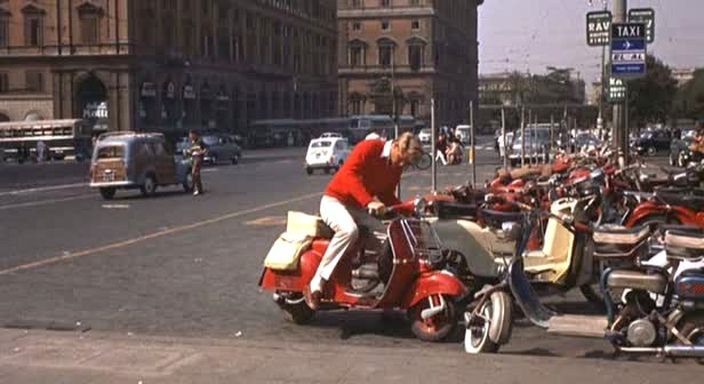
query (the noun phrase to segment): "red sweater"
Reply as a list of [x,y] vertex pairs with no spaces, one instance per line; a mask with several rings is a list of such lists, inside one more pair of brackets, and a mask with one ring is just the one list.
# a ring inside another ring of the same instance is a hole
[[383,203],[388,206],[399,204],[400,200],[395,195],[395,190],[399,182],[403,169],[397,166],[392,165],[388,157],[382,157],[385,142],[381,140],[366,140],[357,144],[345,163],[332,180],[325,191],[325,195],[335,198],[347,206],[364,208],[376,197]]

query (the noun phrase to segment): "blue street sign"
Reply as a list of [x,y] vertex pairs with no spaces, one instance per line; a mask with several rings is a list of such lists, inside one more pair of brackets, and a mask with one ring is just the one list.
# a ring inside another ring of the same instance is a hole
[[611,35],[611,72],[614,77],[619,78],[643,77],[646,72],[646,25],[639,23],[622,23],[620,24],[612,24]]

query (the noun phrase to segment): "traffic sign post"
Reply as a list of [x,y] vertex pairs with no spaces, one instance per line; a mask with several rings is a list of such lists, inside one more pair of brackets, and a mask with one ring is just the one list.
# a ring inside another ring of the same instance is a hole
[[633,78],[646,76],[646,28],[644,24],[638,23],[614,23],[611,27],[611,73],[613,77],[620,78]]
[[628,19],[630,23],[640,23],[645,25],[646,31],[645,29],[646,39],[647,43],[653,43],[655,38],[655,13],[654,9],[650,8],[635,8],[629,10],[628,15]]
[[610,28],[612,20],[612,14],[608,11],[599,11],[597,12],[591,12],[587,13],[587,44],[590,46],[608,46],[610,41]]

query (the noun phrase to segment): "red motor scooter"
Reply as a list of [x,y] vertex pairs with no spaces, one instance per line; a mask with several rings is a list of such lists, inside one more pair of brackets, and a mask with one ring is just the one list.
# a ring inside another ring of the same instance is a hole
[[[407,310],[413,332],[419,339],[427,341],[439,341],[445,339],[456,327],[458,320],[458,307],[467,295],[468,290],[459,278],[449,270],[449,254],[443,250],[433,228],[421,219],[399,217],[390,222],[387,228],[387,244],[381,254],[369,256],[362,249],[363,238],[358,245],[359,252],[351,252],[340,260],[330,280],[325,285],[319,310],[350,309],[374,310],[379,309],[398,309]],[[274,301],[285,311],[288,318],[296,323],[305,323],[313,317],[314,312],[305,302],[304,293],[316,271],[330,242],[329,238],[318,237],[313,239],[311,246],[303,252],[296,268],[292,270],[276,270],[265,267],[259,283],[262,289],[273,292]],[[423,212],[425,203],[422,198],[412,203],[406,203],[389,209],[398,212]]]

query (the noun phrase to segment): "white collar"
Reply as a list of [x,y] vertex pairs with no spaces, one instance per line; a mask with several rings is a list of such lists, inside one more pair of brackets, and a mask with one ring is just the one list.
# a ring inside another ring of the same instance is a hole
[[383,158],[390,158],[391,156],[391,152],[393,143],[394,142],[390,140],[385,142],[384,147],[382,151],[381,156]]

